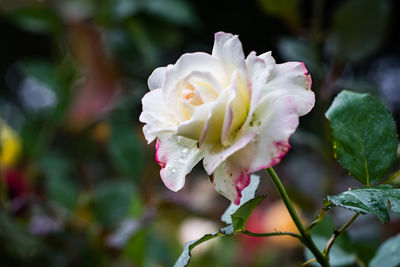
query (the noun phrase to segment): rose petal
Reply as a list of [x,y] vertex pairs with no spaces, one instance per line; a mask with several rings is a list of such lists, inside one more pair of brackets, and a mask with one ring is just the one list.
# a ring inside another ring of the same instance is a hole
[[209,175],[214,172],[217,167],[221,164],[230,156],[247,145],[248,145],[251,140],[253,140],[256,135],[256,131],[249,131],[243,136],[239,139],[233,144],[227,148],[222,146],[218,147],[214,146],[210,149],[207,149],[208,151],[204,158],[203,163],[204,168]]
[[233,183],[233,179],[232,178],[228,173],[225,162],[219,166],[211,176],[210,178],[215,187],[215,190],[230,200],[233,201],[236,199],[238,194],[235,187]]
[[238,205],[242,196],[241,192],[250,184],[250,176],[247,170],[239,167],[233,163],[228,160],[219,165],[211,177],[216,190],[230,200],[236,205]]
[[[213,172],[212,177],[216,190],[232,201],[236,204],[240,203],[241,195],[242,190],[250,183],[250,178],[249,173],[262,169],[270,167],[277,164],[290,147],[288,141],[289,137],[294,131],[298,124],[298,117],[295,103],[287,92],[282,90],[272,92],[262,98],[259,102],[254,112],[253,121],[251,121],[251,125],[247,131],[255,134],[243,137],[236,145],[236,153],[227,153],[232,147],[222,151],[220,155],[205,155],[203,163],[207,172]],[[222,163],[219,159],[225,159]],[[213,171],[213,167],[219,166]],[[254,132],[257,131],[257,136]]]
[[289,140],[290,135],[294,132],[298,124],[298,117],[295,103],[289,93],[283,90],[276,90],[264,96],[259,102],[254,112],[253,119],[250,123],[248,131],[253,131],[257,132],[257,136],[242,149],[229,157],[229,160],[243,169],[247,169],[250,173],[263,169],[271,167],[277,164],[288,151],[290,149]]
[[221,85],[218,81],[211,73],[207,72],[193,71],[184,79],[186,80],[192,84],[204,103],[215,101],[219,94],[222,90],[222,86]]
[[153,142],[156,138],[156,136],[155,131],[152,131],[150,126],[146,124],[146,125],[143,126],[143,131],[145,138],[148,142],[149,143]]
[[200,140],[203,129],[207,119],[208,118],[212,108],[213,103],[207,103],[200,106],[196,107],[190,120],[188,120],[180,124],[177,129],[177,134],[182,136],[196,140]]
[[[218,98],[219,94],[222,90],[222,88],[218,81],[211,74],[207,72],[193,71],[188,76],[183,79],[182,83],[185,83],[188,88],[182,89],[181,103],[183,107],[183,112],[187,119],[191,118],[195,109],[199,106],[214,101]],[[207,117],[205,117],[204,120],[205,121]]]
[[175,65],[168,66],[165,75],[165,81],[163,85],[163,96],[168,107],[181,123],[187,120],[187,118],[182,110],[182,105],[179,100],[182,98],[182,83],[185,77],[194,71],[211,73],[222,87],[226,86],[230,82],[226,75],[224,69],[219,60],[208,54],[198,52],[200,53],[183,54],[178,60]]
[[234,72],[231,84],[229,88],[229,98],[226,107],[223,123],[222,131],[221,136],[221,141],[224,146],[232,144],[235,137],[234,133],[242,126],[248,114],[249,108],[249,101],[250,93],[248,87],[243,85],[243,84],[238,77],[238,75]]
[[229,96],[229,90],[224,90],[219,96],[217,100],[211,104],[211,111],[204,126],[200,137],[199,144],[200,148],[203,144],[212,144],[219,143],[221,135],[223,125],[222,124],[224,117],[226,107]]
[[247,64],[251,81],[251,97],[250,104],[249,117],[250,119],[262,95],[262,90],[264,87],[270,74],[272,68],[267,68],[265,61],[258,57],[257,57],[255,52],[251,52],[246,59],[246,64]]
[[158,67],[160,68],[156,68],[149,77],[148,80],[148,86],[150,90],[152,90],[161,88],[164,82],[165,78],[166,67]]
[[[249,74],[251,87],[251,97],[249,107],[249,109],[246,120],[242,127],[246,129],[248,124],[252,118],[254,111],[258,103],[262,96],[263,90],[270,74],[272,69],[273,69],[274,65],[267,65],[264,60],[259,57],[257,57],[255,52],[251,52],[246,59],[246,63]],[[266,53],[262,55],[269,55]]]
[[244,55],[242,45],[237,35],[233,35],[229,33],[219,32],[215,34],[215,39],[213,48],[212,52],[212,56],[219,58],[222,61],[225,68],[228,72],[229,77],[236,71],[238,71],[238,74],[245,84],[246,83],[245,78],[246,80],[247,73]]
[[272,52],[270,51],[265,53],[264,53],[258,56],[258,58],[262,59],[266,65],[267,67],[270,71],[275,67],[276,63],[275,59],[272,56]]
[[156,160],[161,167],[160,175],[165,185],[171,190],[176,192],[184,186],[186,176],[192,169],[203,157],[204,152],[203,152],[197,148],[197,142],[187,138],[174,135],[167,135],[167,136],[158,137],[156,147]]
[[[218,81],[210,74],[206,72],[201,72],[193,71],[184,79],[189,82],[197,89],[203,91],[199,94],[204,97],[217,97],[214,101],[204,103],[204,104],[197,106],[192,105],[184,100],[181,100],[186,113],[191,115],[190,119],[180,124],[177,131],[178,135],[180,135],[196,140],[200,140],[206,123],[209,118],[214,106],[224,105],[226,98],[227,98],[226,93],[213,96],[211,95],[216,92],[213,90],[222,91],[222,88]],[[201,88],[196,87],[200,86]]]
[[158,133],[168,131],[176,131],[176,127],[177,123],[174,117],[170,113],[167,108],[164,102],[162,95],[162,91],[159,89],[155,89],[148,92],[142,99],[143,111],[139,118],[140,121],[147,124],[143,129],[145,137],[148,143],[152,142],[158,134]]
[[311,78],[308,72],[303,63],[297,62],[288,62],[281,64],[277,64],[273,70],[264,88],[265,93],[275,90],[285,90],[289,92],[296,104],[297,108],[297,112],[300,117],[306,114],[313,108],[315,100],[315,96],[313,91],[311,91]]

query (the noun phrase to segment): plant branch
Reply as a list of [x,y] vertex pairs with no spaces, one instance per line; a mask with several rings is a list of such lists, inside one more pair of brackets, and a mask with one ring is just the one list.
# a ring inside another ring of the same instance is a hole
[[[265,233],[256,233],[246,230],[237,230],[232,233],[234,234],[244,234],[250,236],[257,237],[261,237],[282,236],[291,236],[295,238],[297,238],[301,240],[301,236],[297,234],[290,232],[282,232],[284,231]],[[218,237],[225,236],[230,236],[230,234],[226,234],[221,232],[218,232],[214,234],[209,234],[204,236],[198,240],[191,244],[189,248],[190,250],[199,245],[207,241]]]
[[342,233],[354,222],[359,215],[359,213],[355,213],[340,229],[336,230],[328,241],[323,251],[323,254],[327,257],[329,254],[330,250],[333,245],[335,241],[339,236]]
[[316,258],[313,258],[303,263],[302,266],[305,266],[311,263],[316,262]]
[[309,224],[309,225],[306,229],[306,231],[308,231],[312,229],[315,225],[322,221],[324,214],[324,209],[322,208],[317,218]]
[[318,262],[324,267],[329,266],[329,262],[327,260],[316,246],[312,239],[310,235],[306,230],[297,213],[294,208],[288,195],[284,187],[275,171],[271,168],[267,168],[266,170],[273,182],[278,191],[279,192],[284,203],[300,234],[301,238],[300,239],[303,244],[310,250],[315,257]]
[[301,236],[297,234],[290,232],[282,232],[282,231],[266,233],[256,233],[246,230],[241,230],[243,231],[239,231],[236,233],[241,233],[247,235],[255,237],[263,237],[280,236],[291,236],[295,238],[301,239]]

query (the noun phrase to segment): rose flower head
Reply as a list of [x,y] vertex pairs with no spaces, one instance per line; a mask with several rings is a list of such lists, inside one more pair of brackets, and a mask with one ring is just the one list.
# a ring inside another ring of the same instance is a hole
[[311,78],[302,62],[289,62],[277,65],[270,51],[258,56],[253,51],[245,58],[242,47],[237,35],[221,32],[216,33],[212,54],[200,52],[184,54],[173,64],[155,69],[148,80],[149,92],[142,98],[143,110],[139,118],[145,125],[143,129],[145,137],[149,143],[156,140],[156,160],[162,168],[160,174],[165,186],[174,191],[179,191],[184,185],[186,176],[199,161],[203,159],[203,166],[215,186],[216,190],[236,204],[240,202],[241,192],[250,182],[250,173],[276,165],[290,149],[289,138],[298,125],[298,118],[311,110],[314,105],[315,97],[311,89]]

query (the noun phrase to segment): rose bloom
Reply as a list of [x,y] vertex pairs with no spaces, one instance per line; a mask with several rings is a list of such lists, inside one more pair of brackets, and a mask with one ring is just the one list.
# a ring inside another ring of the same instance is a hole
[[215,186],[216,190],[236,204],[240,202],[241,192],[250,182],[250,173],[276,165],[290,148],[289,138],[298,125],[298,117],[308,113],[314,105],[315,97],[311,90],[311,78],[302,62],[289,62],[277,65],[270,51],[258,56],[253,51],[245,58],[242,47],[237,35],[221,32],[216,33],[212,54],[197,52],[182,55],[175,64],[155,69],[147,81],[150,91],[142,98],[143,110],[139,119],[146,124],[143,128],[145,137],[149,143],[156,140],[156,160],[162,168],[160,174],[165,186],[174,191],[179,191],[184,185],[186,176],[199,161],[203,159],[203,166]]

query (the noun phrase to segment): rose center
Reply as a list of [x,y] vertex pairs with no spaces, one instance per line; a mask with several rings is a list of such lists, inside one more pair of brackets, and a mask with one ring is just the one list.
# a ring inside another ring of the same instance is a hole
[[189,82],[185,82],[185,83],[182,89],[182,97],[191,104],[197,106],[203,104],[203,101],[200,96],[198,92],[193,84]]

